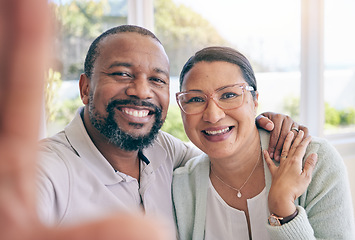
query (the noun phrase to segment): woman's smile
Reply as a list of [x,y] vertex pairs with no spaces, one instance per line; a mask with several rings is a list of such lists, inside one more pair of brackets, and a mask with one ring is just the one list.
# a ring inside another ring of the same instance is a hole
[[201,131],[203,135],[208,141],[217,142],[222,141],[228,138],[231,134],[233,132],[234,126],[231,126],[227,127],[215,127],[206,129]]

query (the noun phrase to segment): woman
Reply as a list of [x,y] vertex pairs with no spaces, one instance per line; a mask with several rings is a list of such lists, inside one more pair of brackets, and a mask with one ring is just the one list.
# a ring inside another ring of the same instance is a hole
[[178,229],[181,239],[342,239],[355,239],[353,211],[345,166],[336,150],[324,140],[308,137],[302,140],[304,132],[291,131],[286,138],[279,166],[272,161],[266,151],[269,143],[269,134],[257,128],[254,121],[258,105],[258,95],[255,77],[249,62],[242,54],[230,48],[222,47],[210,47],[200,51],[190,58],[183,68],[180,77],[180,88],[182,92],[177,93],[177,101],[181,109],[185,130],[190,140],[205,153],[189,162],[186,166],[175,171],[173,186],[173,195]]

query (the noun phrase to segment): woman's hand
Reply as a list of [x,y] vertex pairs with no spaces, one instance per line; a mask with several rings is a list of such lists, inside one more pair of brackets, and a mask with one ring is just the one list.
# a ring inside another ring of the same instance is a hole
[[313,170],[317,161],[317,155],[314,153],[307,158],[303,168],[302,167],[302,160],[305,154],[306,149],[311,140],[311,136],[304,138],[304,133],[301,129],[294,140],[294,132],[290,131],[287,135],[280,158],[280,165],[276,166],[269,156],[268,152],[264,150],[264,156],[272,176],[272,183],[269,194],[268,199],[269,208],[270,212],[276,214],[277,216],[284,217],[288,216],[295,212],[296,208],[294,201],[305,192],[311,181]]
[[265,112],[256,117],[256,122],[257,126],[262,128],[270,132],[270,139],[268,152],[269,152],[271,158],[273,158],[277,161],[279,161],[282,148],[286,138],[287,134],[292,130],[296,135],[297,131],[293,129],[303,130],[304,134],[304,138],[308,137],[309,133],[308,132],[308,128],[304,126],[300,125],[287,115],[270,112]]

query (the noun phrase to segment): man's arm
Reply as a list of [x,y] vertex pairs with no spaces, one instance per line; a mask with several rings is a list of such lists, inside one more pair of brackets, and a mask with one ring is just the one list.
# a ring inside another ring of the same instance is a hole
[[304,138],[308,137],[309,133],[308,128],[304,126],[300,125],[296,122],[290,117],[286,115],[270,112],[265,112],[260,115],[256,118],[256,122],[257,126],[262,128],[270,132],[270,140],[268,152],[269,152],[271,158],[273,158],[277,161],[279,161],[283,145],[287,136],[288,132],[292,130],[296,134],[296,129],[304,131]]
[[36,152],[41,112],[45,66],[47,59],[47,47],[49,43],[49,26],[50,18],[47,0],[0,0],[0,7],[0,138],[0,227],[1,239],[21,240],[74,239],[92,240],[97,239],[107,240],[112,239],[130,239],[134,240],[147,239],[168,239],[163,228],[159,228],[156,220],[147,219],[136,216],[120,214],[110,218],[70,228],[52,229],[45,228],[39,221],[36,212],[36,194],[35,176]]

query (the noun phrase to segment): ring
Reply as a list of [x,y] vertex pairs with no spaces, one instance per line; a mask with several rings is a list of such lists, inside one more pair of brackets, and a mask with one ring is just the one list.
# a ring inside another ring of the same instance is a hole
[[291,131],[294,130],[297,132],[299,132],[299,129],[297,127],[293,127],[291,130]]

